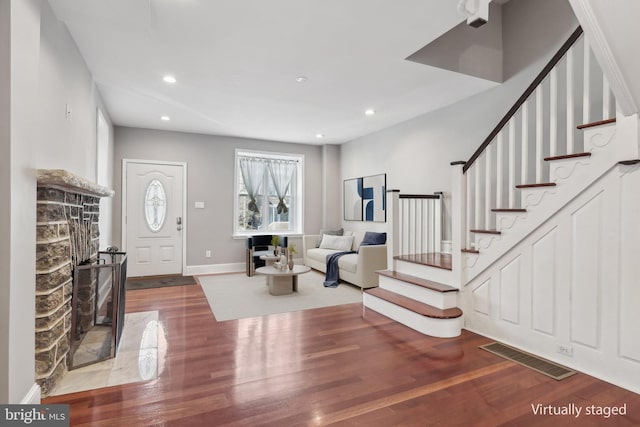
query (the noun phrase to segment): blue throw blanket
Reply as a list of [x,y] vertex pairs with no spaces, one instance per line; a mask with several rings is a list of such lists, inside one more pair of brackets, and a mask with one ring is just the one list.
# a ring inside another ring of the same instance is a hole
[[326,270],[326,275],[324,285],[326,287],[337,287],[339,283],[339,272],[338,261],[340,257],[344,255],[356,253],[355,251],[345,251],[327,255],[326,260],[327,265]]

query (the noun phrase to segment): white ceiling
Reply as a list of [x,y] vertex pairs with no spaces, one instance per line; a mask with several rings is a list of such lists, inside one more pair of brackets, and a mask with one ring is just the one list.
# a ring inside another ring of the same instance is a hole
[[[492,87],[496,83],[411,62],[404,59],[462,21],[464,17],[457,13],[457,0],[68,0],[49,0],[58,18],[67,25],[96,81],[111,118],[118,125],[305,143],[342,143],[442,107]],[[178,82],[170,86],[161,80],[164,74],[173,74]],[[378,113],[367,118],[363,111],[374,108]],[[309,79],[302,84],[295,81],[299,75]],[[160,121],[162,115],[171,116],[170,122]],[[314,137],[318,132],[326,136],[321,141]]]

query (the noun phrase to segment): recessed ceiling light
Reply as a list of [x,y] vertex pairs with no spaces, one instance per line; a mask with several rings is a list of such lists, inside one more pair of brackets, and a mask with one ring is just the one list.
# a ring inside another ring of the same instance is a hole
[[316,138],[320,139],[324,138],[325,135],[321,133],[319,133],[315,135],[316,137]]
[[377,112],[373,109],[368,109],[365,111],[365,115],[370,116],[377,114],[375,113]]
[[161,120],[166,121],[170,121],[170,117],[166,115],[164,115],[160,117]]
[[167,83],[171,83],[172,84],[177,82],[175,81],[177,81],[175,77],[171,75],[166,75],[163,77],[163,81]]
[[295,78],[296,82],[301,83],[305,82],[309,79],[305,76],[299,76]]

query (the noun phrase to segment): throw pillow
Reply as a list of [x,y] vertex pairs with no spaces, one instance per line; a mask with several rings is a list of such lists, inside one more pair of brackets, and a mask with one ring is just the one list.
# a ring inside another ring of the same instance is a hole
[[377,232],[366,232],[364,237],[360,245],[360,246],[373,245],[381,245],[386,243],[386,236],[387,238],[386,232],[379,233]]
[[353,236],[338,236],[325,234],[320,245],[320,249],[328,249],[342,251],[350,251],[352,247],[353,241]]
[[339,229],[321,229],[316,243],[316,247],[319,247],[322,241],[323,237],[323,235],[327,235],[342,236],[344,233],[343,227]]

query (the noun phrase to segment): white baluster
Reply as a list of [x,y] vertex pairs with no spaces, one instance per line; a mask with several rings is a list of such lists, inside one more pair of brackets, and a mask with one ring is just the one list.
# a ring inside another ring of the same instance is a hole
[[441,252],[442,234],[442,200],[440,197],[439,199],[433,200],[431,204],[433,208],[434,216],[434,220],[433,222],[434,226],[434,230],[433,234],[434,238],[434,245],[433,252],[437,253]]
[[437,221],[438,213],[436,200],[430,199],[429,198],[428,202],[430,214],[431,222],[430,220],[431,236],[432,236],[431,241],[432,246],[430,248],[430,252],[436,252],[438,236],[437,231]]
[[543,118],[544,120],[543,111],[543,93],[542,84],[540,84],[536,90],[536,113],[535,117],[536,121],[536,153],[535,157],[536,167],[536,183],[542,183],[543,155]]
[[402,256],[408,253],[409,246],[408,245],[408,230],[407,230],[409,218],[408,199],[402,199],[402,234],[401,232],[402,238]]
[[466,248],[471,248],[471,235],[470,230],[473,229],[473,218],[471,213],[473,208],[472,204],[472,200],[471,175],[472,172],[469,168],[464,175],[465,182],[466,204],[466,222],[465,239],[467,244]]
[[492,149],[491,143],[486,149],[484,154],[486,159],[485,164],[485,205],[487,212],[485,219],[485,229],[491,229],[491,215],[488,213],[491,208],[492,204],[492,199],[491,195],[492,185],[491,181],[492,171],[491,153]]
[[528,179],[528,153],[529,113],[529,104],[528,100],[523,103],[521,115],[522,121],[521,130],[522,128],[521,139],[521,184],[526,184]]
[[550,156],[557,156],[557,124],[558,116],[557,118],[558,96],[558,71],[557,66],[552,69],[550,76],[550,108],[549,112],[550,122]]
[[603,73],[603,112],[602,119],[605,120],[611,118],[611,93],[609,84],[606,78]]
[[566,85],[567,113],[566,117],[567,121],[566,125],[567,135],[567,154],[573,154],[575,149],[574,146],[574,132],[575,128],[574,107],[574,49],[572,46],[567,53]]
[[423,215],[422,206],[423,204],[421,199],[416,199],[416,212],[414,229],[413,233],[416,237],[416,253],[422,253],[422,245],[423,237],[421,224],[423,220]]
[[480,158],[474,164],[475,174],[475,221],[476,226],[480,226],[481,222],[480,216],[481,214],[481,204],[482,206],[480,195],[480,189],[481,191],[480,182],[480,166],[479,162]]
[[515,142],[516,129],[515,126],[515,120],[513,117],[509,122],[509,158],[508,199],[509,208],[512,209],[515,207],[515,184],[516,168],[515,161],[516,163]]
[[503,144],[504,142],[503,131],[500,131],[497,136],[496,157],[496,208],[503,208],[502,203],[503,171]]
[[413,232],[411,224],[415,223],[416,209],[416,199],[410,199],[410,216],[408,230],[409,235],[408,236],[410,240],[410,253],[415,254],[416,252],[416,247],[415,243],[416,239],[415,233]]
[[591,85],[590,80],[591,56],[591,52],[590,47],[585,37],[583,37],[584,46],[583,79],[583,116],[582,120],[583,124],[590,123],[590,105],[591,107],[590,98]]

